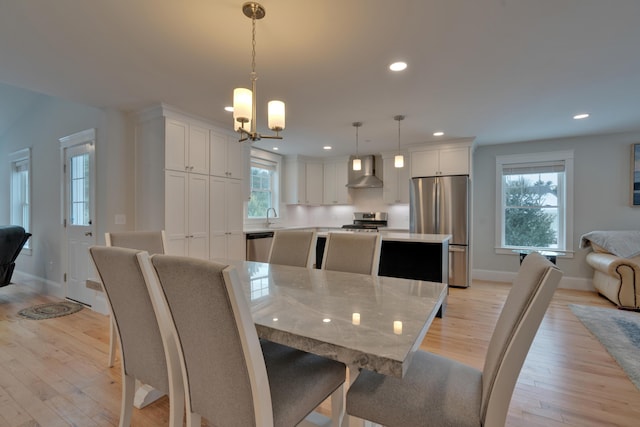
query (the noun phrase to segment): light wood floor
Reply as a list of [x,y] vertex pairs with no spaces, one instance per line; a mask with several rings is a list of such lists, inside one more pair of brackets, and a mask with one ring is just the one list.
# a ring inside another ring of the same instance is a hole
[[[86,309],[70,316],[40,321],[22,319],[16,314],[20,309],[53,299],[38,295],[25,286],[11,285],[0,289],[0,426],[117,426],[120,403],[120,367],[107,368],[108,332],[108,318]],[[595,294],[577,291],[559,290],[554,298],[531,348],[514,392],[507,421],[507,426],[640,426],[640,393],[599,343],[572,314],[566,304],[573,303],[613,307],[610,303]],[[506,284],[475,282],[470,289],[451,289],[447,311],[443,319],[436,319],[423,344],[423,349],[451,357],[481,369],[491,333],[509,288]],[[134,411],[133,426],[168,426],[168,401],[166,397],[144,409]]]

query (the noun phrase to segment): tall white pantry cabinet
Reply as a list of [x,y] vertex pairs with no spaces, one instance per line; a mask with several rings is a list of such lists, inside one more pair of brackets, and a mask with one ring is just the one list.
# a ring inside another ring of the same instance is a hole
[[157,230],[164,229],[167,237],[167,253],[174,255],[190,256],[203,259],[218,258],[245,259],[245,244],[242,230],[243,202],[247,194],[244,179],[244,147],[220,129],[203,121],[195,119],[162,105],[139,113],[135,124],[136,224],[136,230]]

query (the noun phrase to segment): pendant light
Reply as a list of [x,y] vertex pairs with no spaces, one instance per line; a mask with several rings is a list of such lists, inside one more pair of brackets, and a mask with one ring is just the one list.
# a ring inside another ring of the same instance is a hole
[[403,168],[404,166],[404,157],[400,151],[400,122],[406,117],[403,115],[396,115],[395,117],[394,115],[394,120],[398,121],[398,154],[395,155],[394,160],[394,167],[397,168]]
[[360,157],[359,159],[358,146],[358,128],[362,126],[362,122],[353,122],[352,124],[356,129],[356,155],[353,161],[352,165],[352,169],[355,171],[360,171],[362,168],[362,163]]
[[243,14],[252,20],[252,71],[250,75],[251,81],[251,89],[243,88],[235,88],[233,94],[233,108],[234,130],[240,134],[240,142],[248,140],[252,141],[258,141],[263,138],[274,139],[283,139],[279,134],[285,127],[285,104],[281,101],[275,100],[268,102],[268,128],[275,132],[275,135],[262,135],[257,132],[256,103],[256,83],[257,79],[256,66],[256,20],[262,19],[266,14],[265,8],[257,2],[247,2],[242,7]]

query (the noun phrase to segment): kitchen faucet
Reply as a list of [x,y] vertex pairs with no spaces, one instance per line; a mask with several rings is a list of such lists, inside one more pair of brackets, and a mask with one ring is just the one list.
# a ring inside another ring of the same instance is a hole
[[266,214],[266,225],[268,228],[270,224],[269,219],[269,213],[272,209],[274,216],[274,218],[277,217],[277,213],[275,209],[276,208],[271,207],[267,209]]

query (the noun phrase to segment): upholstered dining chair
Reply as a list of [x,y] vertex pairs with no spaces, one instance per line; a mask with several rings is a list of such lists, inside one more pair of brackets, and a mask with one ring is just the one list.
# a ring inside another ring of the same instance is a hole
[[329,232],[327,236],[321,268],[327,270],[377,275],[378,273],[381,245],[380,233],[368,233],[364,232],[358,233],[341,233]]
[[[166,238],[164,230],[159,231],[139,231],[109,232],[105,233],[105,240],[106,246],[113,246],[146,251],[151,254],[159,253],[164,254],[166,250]],[[116,346],[116,332],[114,322],[111,322],[110,331],[109,353],[108,360],[108,366],[111,367],[115,364]]]
[[299,230],[275,230],[269,255],[268,262],[274,264],[304,267],[311,268],[315,257],[315,249],[317,238],[315,231]]
[[[119,427],[130,427],[137,380],[169,395],[170,407],[170,427],[179,427],[183,426],[184,406],[184,390],[179,371],[169,370],[167,364],[172,361],[177,364],[177,351],[174,347],[166,348],[156,318],[152,302],[136,254],[146,252],[126,248],[99,246],[92,246],[89,251],[99,275],[111,309],[112,317],[120,343],[123,384],[122,400]],[[177,379],[170,375],[178,375]]]
[[191,258],[162,255],[155,255],[149,259],[144,253],[139,258],[150,294],[156,300],[165,302],[164,308],[156,311],[157,317],[168,319],[173,326],[174,342],[179,352],[186,399],[187,427],[200,426],[202,416],[211,424],[219,426],[295,426],[328,397],[332,397],[332,426],[338,426],[343,416],[343,387],[346,369],[344,364],[271,342],[259,340],[253,320],[235,268],[222,264]]
[[445,357],[422,351],[416,352],[403,379],[388,377],[369,371],[362,371],[349,388],[346,404],[348,414],[390,427],[399,426],[406,427],[417,426],[498,427],[504,425],[513,391],[524,361],[547,308],[563,273],[539,253],[531,253],[524,259],[503,307],[490,341],[484,367],[481,371]]

